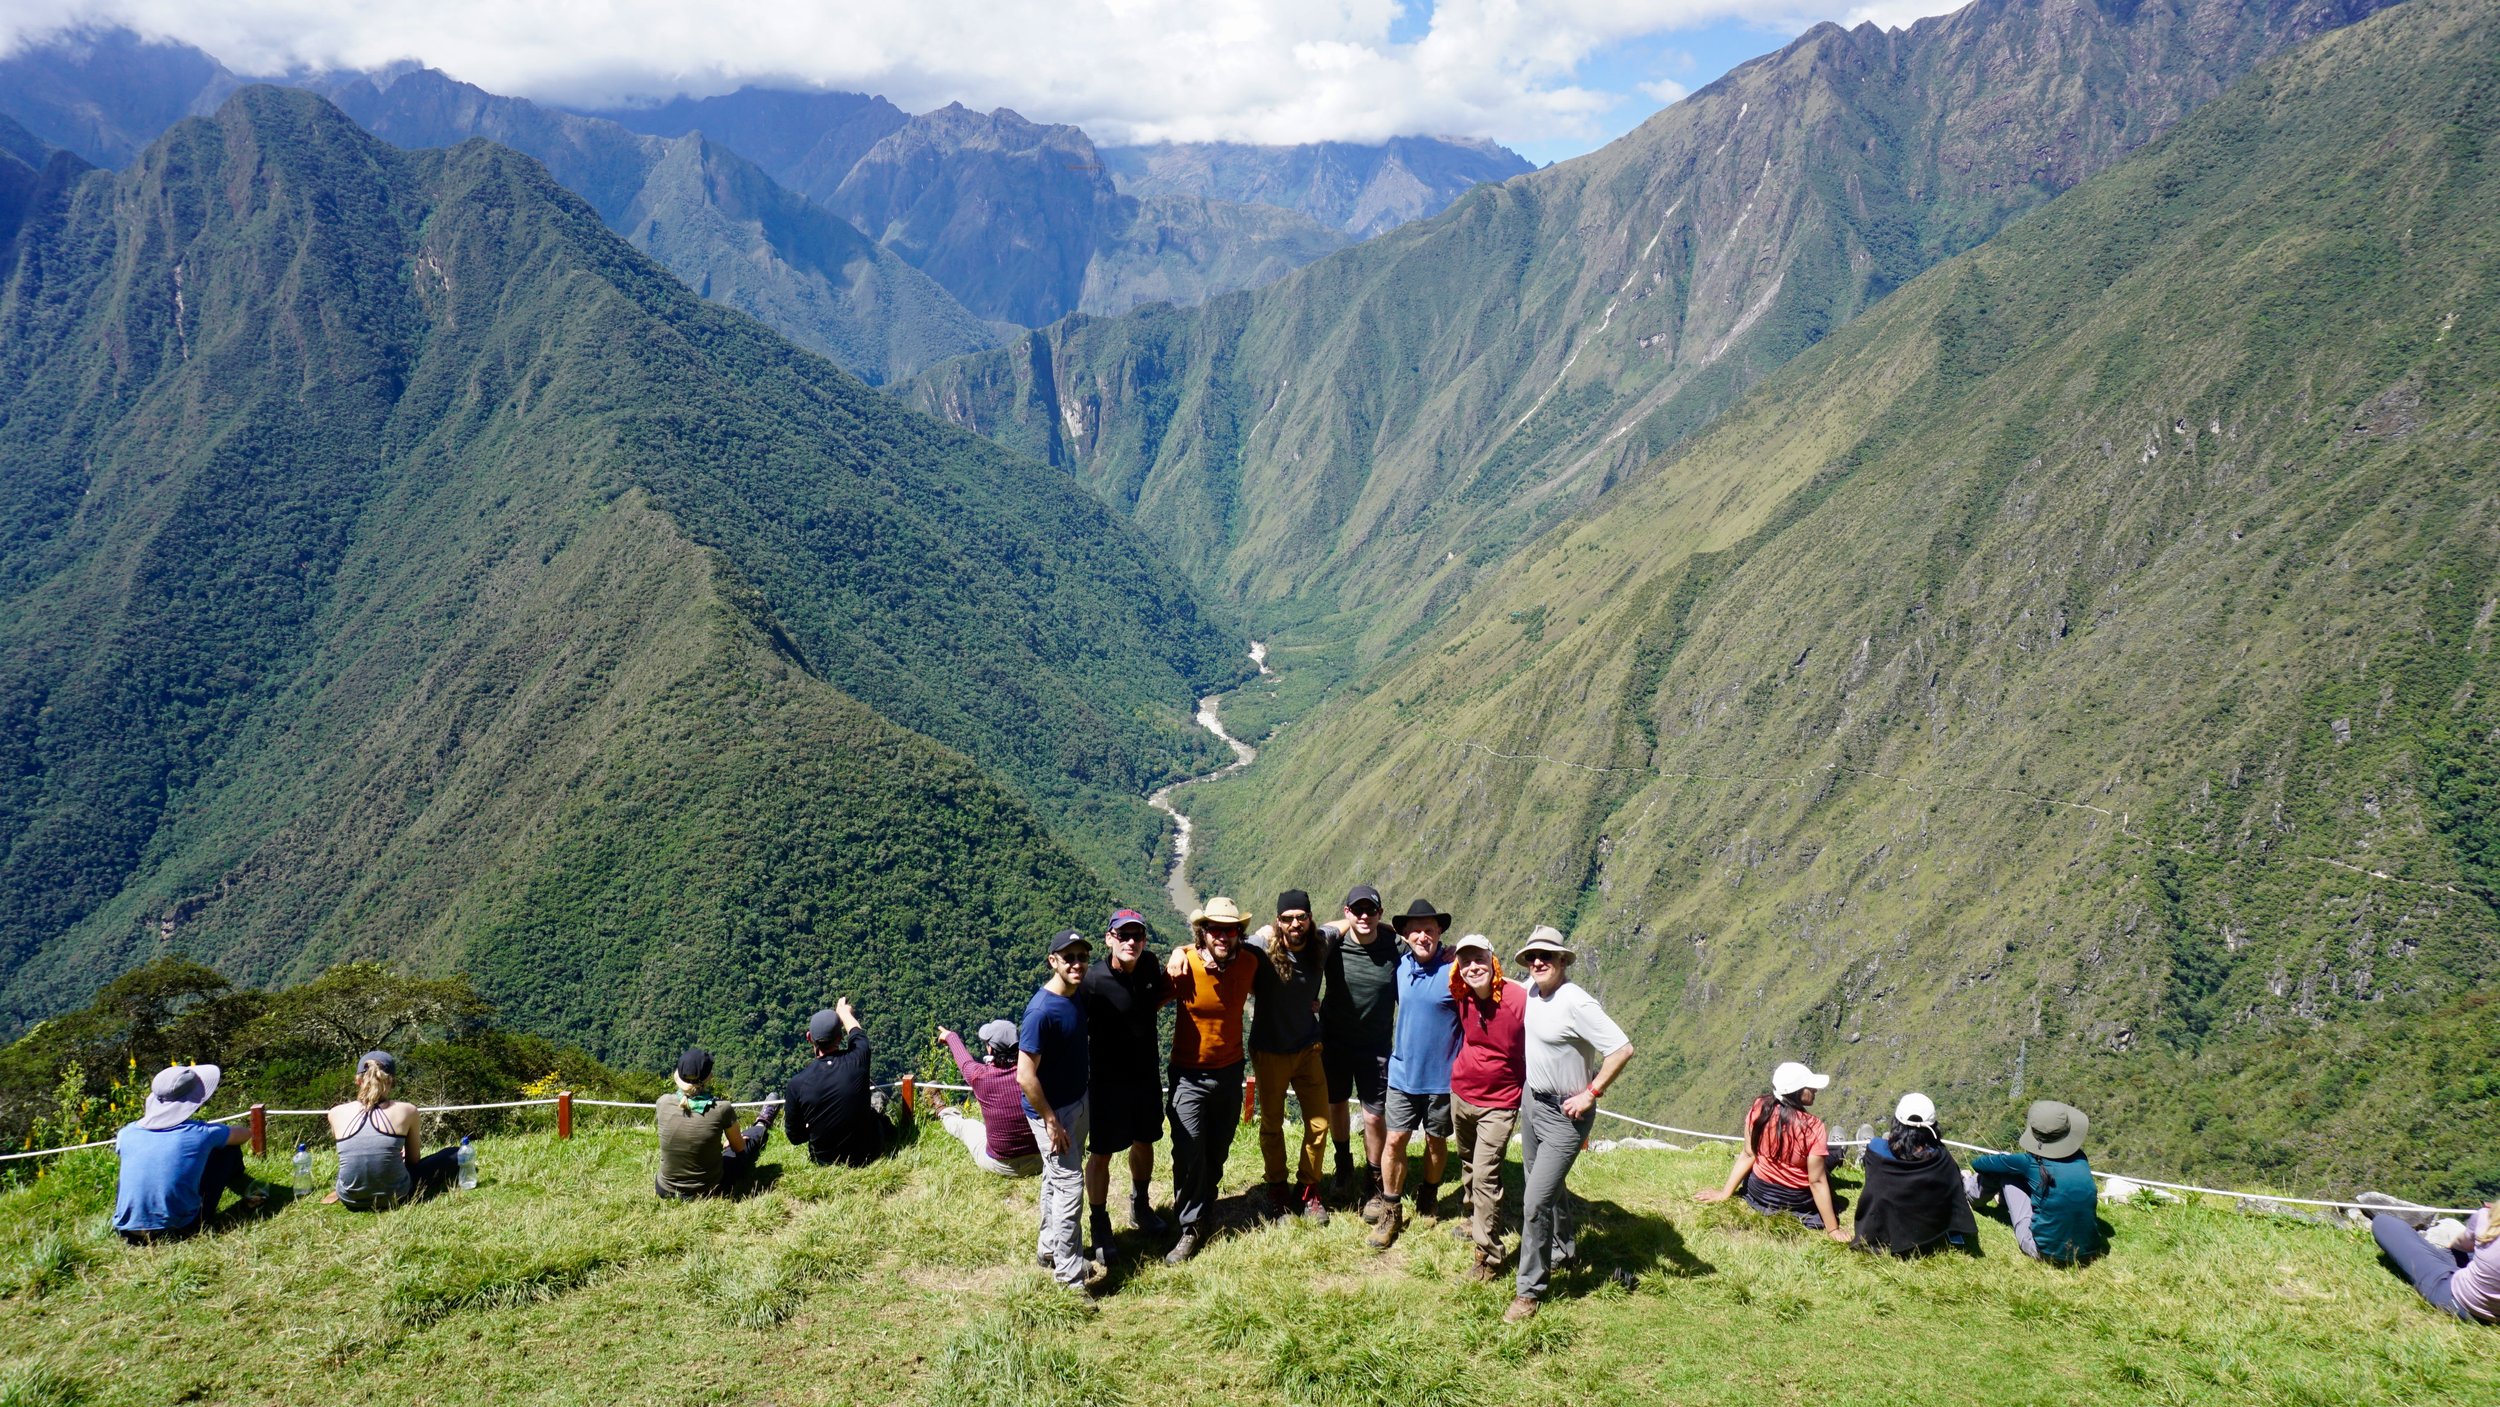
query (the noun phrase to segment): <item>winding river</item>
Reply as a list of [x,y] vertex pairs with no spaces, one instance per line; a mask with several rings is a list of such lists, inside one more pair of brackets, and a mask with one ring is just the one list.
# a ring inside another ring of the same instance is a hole
[[[1186,875],[1194,828],[1191,818],[1172,804],[1171,797],[1181,788],[1232,774],[1249,765],[1257,757],[1257,749],[1227,733],[1217,712],[1221,695],[1212,694],[1199,699],[1195,721],[1231,748],[1235,760],[1225,766],[1169,784],[1148,795],[1148,805],[1172,817],[1176,827],[1174,854],[1165,885],[1172,905],[1185,916],[1199,907],[1199,897]],[[1248,653],[1262,675],[1271,674],[1263,642],[1252,641]]]

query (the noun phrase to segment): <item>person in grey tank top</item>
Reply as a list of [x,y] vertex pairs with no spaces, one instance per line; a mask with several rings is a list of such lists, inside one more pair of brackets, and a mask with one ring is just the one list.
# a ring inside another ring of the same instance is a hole
[[357,1210],[379,1209],[442,1189],[456,1173],[457,1147],[447,1147],[430,1156],[420,1156],[419,1114],[413,1103],[395,1098],[396,1061],[390,1053],[376,1050],[360,1057],[356,1078],[356,1098],[333,1107],[326,1115],[339,1150],[340,1164],[334,1190],[324,1199]]

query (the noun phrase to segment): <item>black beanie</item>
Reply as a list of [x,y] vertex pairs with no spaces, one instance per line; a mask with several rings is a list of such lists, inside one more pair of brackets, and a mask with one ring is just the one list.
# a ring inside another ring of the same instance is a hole
[[677,1065],[676,1070],[677,1077],[689,1084],[698,1085],[709,1079],[713,1069],[713,1058],[709,1052],[699,1047],[693,1047],[686,1050]]
[[1284,913],[1298,910],[1307,914],[1311,912],[1311,903],[1307,893],[1299,889],[1288,889],[1280,893],[1277,901],[1276,912],[1280,915]]

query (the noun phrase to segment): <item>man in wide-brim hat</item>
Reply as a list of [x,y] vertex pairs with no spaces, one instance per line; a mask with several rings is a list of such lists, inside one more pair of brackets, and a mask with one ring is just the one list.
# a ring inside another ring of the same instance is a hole
[[222,1079],[220,1066],[185,1064],[170,1067],[154,1075],[141,1118],[120,1129],[114,1142],[120,1165],[113,1228],[134,1244],[183,1237],[198,1231],[229,1189],[253,1207],[264,1200],[246,1169],[239,1145],[249,1136],[244,1122],[222,1125],[200,1121],[196,1114],[212,1098]]
[[1422,1179],[1413,1192],[1418,1217],[1436,1216],[1438,1188],[1446,1169],[1448,1143],[1453,1130],[1449,1075],[1463,1039],[1449,971],[1451,956],[1441,941],[1453,918],[1427,900],[1417,899],[1392,922],[1406,949],[1396,969],[1397,1007],[1389,1062],[1380,1214],[1368,1243],[1383,1250],[1395,1242],[1403,1226],[1408,1143],[1418,1131],[1426,1138]]
[[2103,1248],[2097,1218],[2098,1188],[2081,1149],[2090,1123],[2083,1111],[2055,1101],[2040,1100],[2029,1107],[2019,1153],[1975,1156],[1964,1176],[1965,1187],[1975,1205],[2001,1200],[2023,1253],[2054,1263],[2078,1263],[2098,1255]]
[[1244,942],[1250,917],[1228,897],[1216,896],[1189,917],[1195,943],[1174,950],[1166,967],[1177,1012],[1170,1065],[1170,1094],[1166,1112],[1171,1129],[1175,1219],[1181,1232],[1165,1260],[1176,1265],[1192,1257],[1204,1243],[1224,1166],[1240,1120],[1246,1050],[1243,1015],[1264,958]]

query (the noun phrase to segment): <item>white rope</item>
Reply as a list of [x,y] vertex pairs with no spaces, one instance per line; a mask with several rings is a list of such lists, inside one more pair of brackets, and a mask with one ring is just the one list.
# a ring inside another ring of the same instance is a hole
[[[2398,1209],[2384,1204],[2302,1198],[2263,1193],[2222,1189],[2148,1179],[2132,1175],[2092,1169],[2092,1176],[2102,1180],[2123,1180],[2138,1186],[2232,1198],[2241,1201],[2371,1211],[2389,1211]],[[1740,1136],[1687,1129],[1642,1120],[1601,1107],[1596,1111],[1621,1121],[1654,1130],[1731,1143],[1743,1142]],[[2445,1208],[2406,1203],[2403,1209],[2455,1216],[2470,1216],[2477,1208]],[[2005,1150],[1948,1139],[1942,1141],[1952,1147],[1986,1155],[2001,1155]],[[1833,1140],[1829,1147],[1863,1147],[1872,1140]]]
[[55,1154],[112,1146],[116,1142],[115,1138],[56,1148],[23,1151],[0,1155],[0,1162],[32,1158]]

